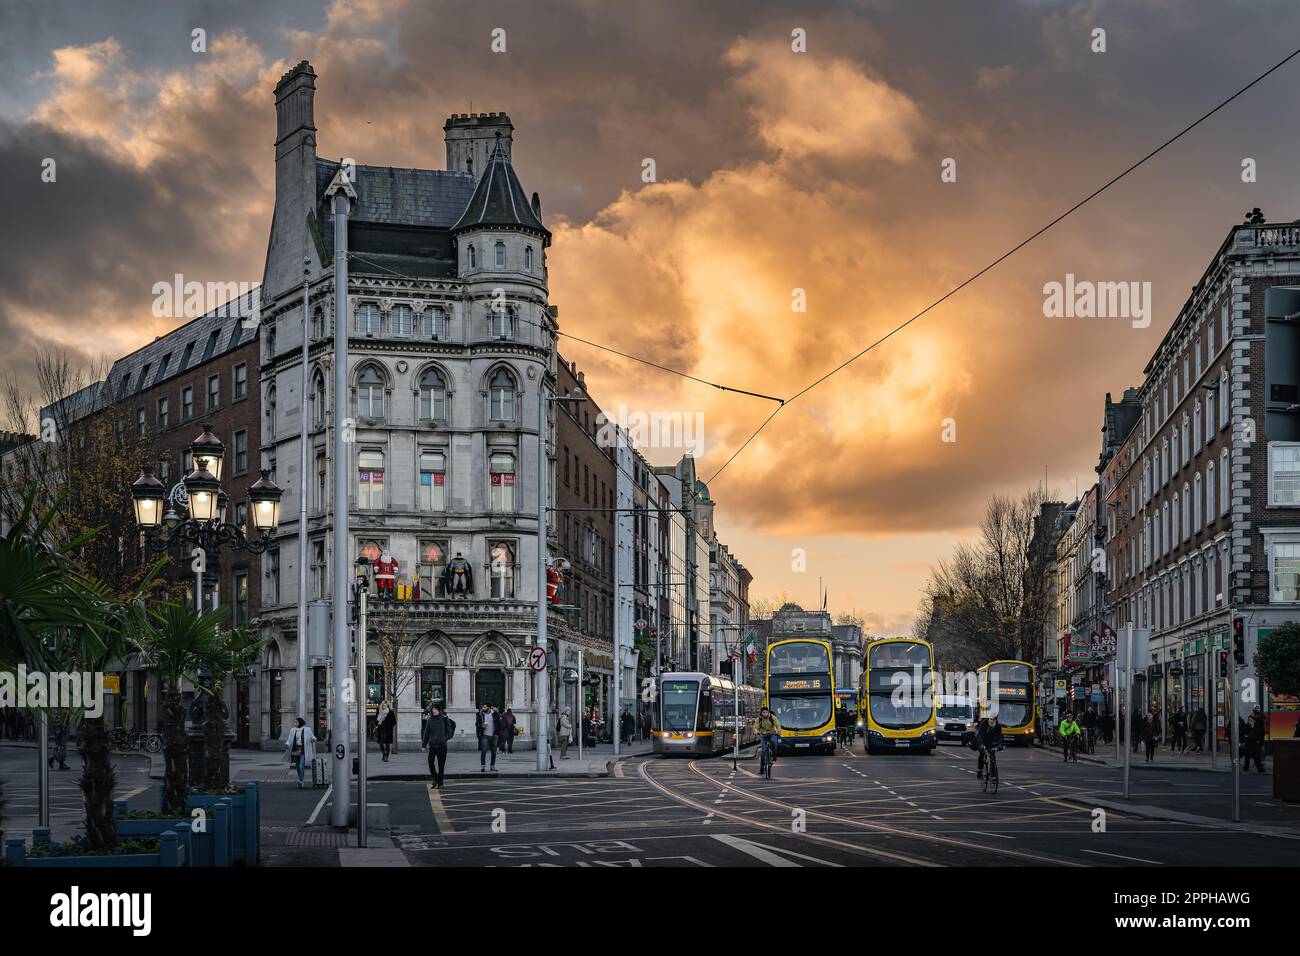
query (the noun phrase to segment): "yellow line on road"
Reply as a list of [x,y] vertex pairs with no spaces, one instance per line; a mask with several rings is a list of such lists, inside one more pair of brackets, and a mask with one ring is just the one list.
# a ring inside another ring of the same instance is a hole
[[443,804],[440,791],[429,784],[428,788],[430,806],[439,830],[440,834],[454,834],[459,833],[452,824]]

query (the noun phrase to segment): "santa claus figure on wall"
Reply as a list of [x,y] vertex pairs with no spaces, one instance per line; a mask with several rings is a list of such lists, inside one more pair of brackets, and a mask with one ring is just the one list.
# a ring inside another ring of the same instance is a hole
[[375,575],[377,595],[392,600],[394,596],[396,579],[399,568],[399,563],[386,548],[375,562]]

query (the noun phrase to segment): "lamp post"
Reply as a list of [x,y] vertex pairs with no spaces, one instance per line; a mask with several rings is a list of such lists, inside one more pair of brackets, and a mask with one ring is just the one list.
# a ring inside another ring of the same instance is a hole
[[[546,446],[546,410],[548,402],[579,402],[588,400],[580,389],[569,395],[546,396],[544,374],[539,386],[538,419],[537,472],[538,531],[537,536],[538,561],[537,594],[537,645],[543,652],[543,661],[546,661],[548,600],[547,591],[547,574],[549,563],[546,554],[547,521],[546,498],[548,480]],[[548,770],[548,723],[549,673],[544,669],[538,676],[539,688],[537,695],[538,713],[537,754],[537,771]]]
[[[260,536],[250,539],[245,528],[226,522],[229,498],[219,484],[225,448],[207,424],[200,435],[189,445],[195,468],[170,490],[154,475],[152,466],[144,465],[141,476],[129,486],[136,522],[146,547],[159,554],[179,545],[189,545],[195,579],[195,609],[201,613],[204,609],[203,584],[209,553],[217,563],[222,547],[258,554],[265,553],[279,524],[281,489],[270,477],[270,470],[262,470],[259,478],[248,490],[252,521]],[[195,777],[202,777],[205,770],[201,730],[192,732],[191,746]],[[205,722],[207,692],[199,690],[192,712],[193,726],[200,727]],[[186,516],[182,517],[176,507],[185,508]]]

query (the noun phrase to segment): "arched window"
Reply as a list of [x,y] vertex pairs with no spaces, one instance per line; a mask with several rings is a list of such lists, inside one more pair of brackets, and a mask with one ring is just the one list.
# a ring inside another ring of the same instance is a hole
[[1167,553],[1170,547],[1170,505],[1169,501],[1165,501],[1162,507],[1161,526],[1161,555]]
[[1220,499],[1219,503],[1220,513],[1225,514],[1229,511],[1231,503],[1230,484],[1230,468],[1229,449],[1225,447],[1220,455],[1219,478]]
[[468,248],[468,260],[470,268],[476,268],[476,250],[474,245],[470,244]]
[[494,338],[505,339],[514,337],[514,330],[515,310],[513,306],[497,306],[490,309],[491,323],[491,333]]
[[1190,459],[1191,453],[1191,438],[1189,418],[1185,413],[1182,420],[1182,439],[1183,457],[1180,464],[1187,464]]
[[385,457],[383,452],[375,450],[360,451],[358,456],[357,505],[358,509],[382,509],[384,504]]
[[1225,367],[1220,374],[1219,401],[1219,425],[1221,429],[1230,423],[1230,415],[1229,376],[1228,371]]
[[379,307],[376,303],[363,303],[358,306],[357,317],[357,333],[361,335],[379,335],[381,330],[381,315]]
[[1205,504],[1206,526],[1212,525],[1217,516],[1215,495],[1216,491],[1215,475],[1215,463],[1211,461],[1207,464],[1205,480]]
[[515,405],[516,385],[514,379],[506,369],[500,367],[493,375],[489,385],[489,417],[494,420],[505,421],[515,421]]
[[412,329],[412,308],[408,305],[400,304],[393,307],[391,314],[391,331],[394,336],[410,337]]
[[496,541],[490,545],[490,563],[491,597],[499,599],[514,598],[514,576],[515,560],[514,549],[511,543],[506,541]]
[[1182,461],[1179,454],[1180,448],[1180,434],[1178,428],[1174,427],[1172,432],[1171,455],[1171,466],[1169,472],[1170,475],[1180,467]]
[[313,339],[319,339],[324,336],[324,319],[323,310],[318,307],[314,311],[312,316],[311,331],[311,335]]
[[525,247],[525,269],[528,271],[532,271],[533,265],[533,251],[531,245]]
[[323,424],[325,413],[325,387],[324,376],[318,368],[313,376],[310,399],[311,407],[311,419],[313,426],[319,426]]
[[375,366],[367,364],[359,374],[357,380],[357,415],[363,417],[384,418],[384,400],[385,384],[384,377]]
[[495,243],[495,265],[499,268],[504,268],[506,264],[506,247],[504,242],[499,241]]
[[446,311],[440,306],[430,306],[422,313],[420,333],[424,337],[436,339],[444,339],[447,333]]
[[1202,503],[1202,477],[1200,473],[1197,473],[1194,478],[1193,515],[1194,524],[1192,532],[1197,533],[1201,530],[1203,524]]
[[1181,522],[1182,536],[1177,540],[1185,540],[1191,535],[1191,516],[1190,485],[1185,481],[1182,492],[1182,503]]
[[1199,451],[1202,446],[1203,431],[1202,428],[1202,415],[1201,404],[1198,398],[1195,404],[1193,418],[1193,433],[1195,445],[1195,451]]
[[421,376],[419,382],[419,414],[421,419],[444,419],[446,415],[446,387],[444,379],[436,369],[428,369]]
[[493,512],[513,512],[515,508],[515,460],[512,454],[497,451],[490,456],[490,484],[491,498],[490,507]]
[[270,439],[275,437],[277,403],[276,392],[276,386],[273,384],[268,387],[266,396],[265,421],[265,430],[264,437]]
[[1215,399],[1212,397],[1205,402],[1205,418],[1204,441],[1207,445],[1212,442],[1215,431]]

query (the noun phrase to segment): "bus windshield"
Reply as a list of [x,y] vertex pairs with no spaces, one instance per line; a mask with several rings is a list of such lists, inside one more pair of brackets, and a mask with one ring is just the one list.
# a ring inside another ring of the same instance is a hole
[[769,706],[779,722],[783,730],[811,730],[823,726],[831,719],[833,699],[830,694],[820,696],[810,696],[788,697],[770,696]]
[[872,719],[884,728],[905,729],[920,726],[931,719],[933,708],[928,677],[930,670],[930,653],[926,645],[894,642],[874,645],[869,648],[868,667],[868,700]]
[[793,642],[772,647],[769,654],[768,665],[769,674],[807,673],[819,673],[830,674],[831,668],[826,647],[810,642]]
[[678,732],[693,731],[695,727],[696,709],[699,697],[698,681],[666,680],[662,682],[661,695],[662,730]]
[[990,666],[990,692],[992,696],[992,680],[997,679],[996,700],[999,720],[1005,727],[1018,727],[1029,723],[1031,718],[1031,706],[1033,697],[1032,674],[1030,665],[1022,663],[1001,663]]

